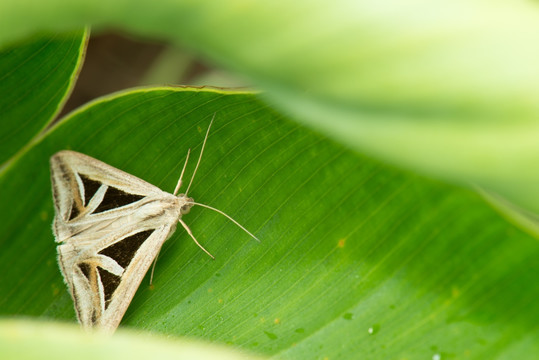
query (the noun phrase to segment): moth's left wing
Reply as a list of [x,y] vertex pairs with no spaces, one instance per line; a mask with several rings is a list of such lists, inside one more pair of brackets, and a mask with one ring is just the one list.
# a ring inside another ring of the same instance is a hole
[[140,229],[121,238],[113,244],[98,250],[93,256],[73,257],[73,254],[80,253],[81,250],[76,243],[70,242],[58,246],[58,259],[71,291],[79,321],[83,327],[112,331],[116,329],[147,271],[165,240],[174,232],[175,224],[173,225],[163,225],[154,229]]

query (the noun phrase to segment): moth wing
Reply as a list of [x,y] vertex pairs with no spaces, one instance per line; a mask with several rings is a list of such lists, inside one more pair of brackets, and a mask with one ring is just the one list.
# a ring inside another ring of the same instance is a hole
[[69,242],[58,246],[59,261],[74,302],[79,321],[84,328],[95,328],[112,332],[116,329],[147,271],[160,249],[165,240],[175,231],[176,223],[148,229],[139,229],[124,236],[112,244],[99,249],[93,256],[73,261],[72,253],[79,251],[76,244]]
[[53,229],[57,242],[61,243],[58,247],[58,260],[64,277],[72,296],[79,321],[84,327],[114,330],[118,325],[147,270],[164,242],[174,232],[180,213],[176,197],[136,177],[88,156],[71,151],[62,151],[51,157],[51,177],[56,214]]
[[91,157],[74,151],[65,150],[57,153],[51,157],[51,178],[56,214],[63,222],[67,222],[82,214],[94,198],[102,196],[94,202],[99,204],[108,191],[125,203],[133,202],[146,196],[161,196],[164,192],[157,187],[134,176]]

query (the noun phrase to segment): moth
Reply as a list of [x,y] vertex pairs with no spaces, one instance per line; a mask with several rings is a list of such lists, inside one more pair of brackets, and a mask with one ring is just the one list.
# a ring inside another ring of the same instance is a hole
[[187,195],[199,165],[211,126],[210,122],[202,147],[199,158],[186,192],[178,195],[189,156],[189,151],[176,187],[172,195],[151,184],[84,154],[66,150],[57,153],[50,158],[52,188],[55,210],[53,229],[57,246],[59,266],[73,300],[77,317],[83,328],[104,330],[112,332],[117,328],[134,295],[150,266],[156,259],[163,244],[174,232],[178,221],[200,248],[213,258],[211,254],[200,245],[182,218],[195,204],[221,213],[258,241],[258,239],[232,218],[220,210],[196,202]]

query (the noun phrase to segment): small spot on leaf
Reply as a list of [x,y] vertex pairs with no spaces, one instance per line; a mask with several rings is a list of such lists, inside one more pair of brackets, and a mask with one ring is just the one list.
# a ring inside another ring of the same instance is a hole
[[373,335],[380,331],[380,326],[379,324],[375,324],[373,325],[368,329],[368,333],[371,335]]
[[277,335],[276,335],[273,333],[266,331],[263,332],[268,336],[268,338],[272,340],[276,340],[278,338]]

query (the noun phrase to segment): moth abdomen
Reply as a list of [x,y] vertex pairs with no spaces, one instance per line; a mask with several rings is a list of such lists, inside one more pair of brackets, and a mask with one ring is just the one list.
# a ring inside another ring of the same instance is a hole
[[155,219],[157,219],[165,215],[165,211],[161,211],[161,212],[153,214],[150,214],[143,218],[143,221],[151,221]]

